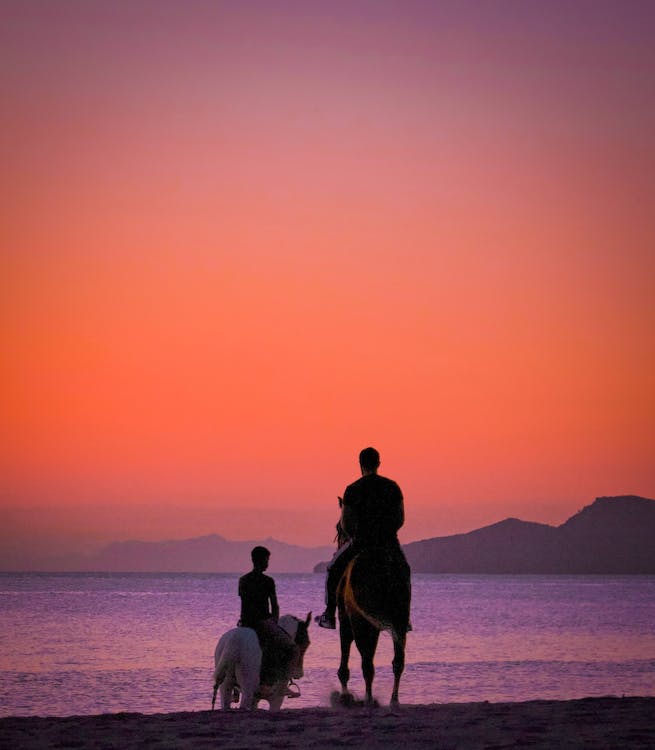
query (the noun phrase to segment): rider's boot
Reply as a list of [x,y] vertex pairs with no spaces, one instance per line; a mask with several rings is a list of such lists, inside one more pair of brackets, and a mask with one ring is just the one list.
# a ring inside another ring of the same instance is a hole
[[315,617],[315,621],[320,627],[328,629],[336,629],[336,612],[328,607],[323,614]]

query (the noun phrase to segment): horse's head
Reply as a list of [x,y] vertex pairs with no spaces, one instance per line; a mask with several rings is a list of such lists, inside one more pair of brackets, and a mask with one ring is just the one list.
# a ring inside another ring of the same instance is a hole
[[295,646],[294,654],[290,667],[290,675],[292,679],[299,679],[303,677],[304,673],[304,656],[306,651],[310,644],[308,632],[308,628],[311,621],[311,611],[304,621],[294,616],[286,615],[280,618],[279,624],[289,635],[293,639]]

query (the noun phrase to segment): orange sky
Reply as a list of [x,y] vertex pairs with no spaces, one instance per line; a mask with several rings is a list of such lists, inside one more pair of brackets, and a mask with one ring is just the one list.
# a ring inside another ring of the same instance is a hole
[[265,2],[4,3],[1,37],[3,98],[1,294],[2,361],[0,498],[6,539],[92,539],[180,537],[215,532],[231,538],[275,537],[305,545],[331,542],[337,495],[357,476],[356,453],[370,443],[381,450],[383,472],[400,482],[408,506],[403,541],[463,531],[509,516],[558,524],[596,496],[629,493],[655,497],[655,231],[651,212],[655,195],[655,14],[651,3],[309,3]]

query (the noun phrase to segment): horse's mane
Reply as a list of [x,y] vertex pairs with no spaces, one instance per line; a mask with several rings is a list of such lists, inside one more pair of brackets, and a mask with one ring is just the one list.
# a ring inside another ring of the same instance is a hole
[[290,637],[295,643],[304,643],[308,641],[307,624],[306,622],[292,615],[283,615],[278,619],[278,624]]
[[298,628],[300,622],[298,618],[292,615],[282,615],[278,621],[278,625],[295,641],[296,636]]

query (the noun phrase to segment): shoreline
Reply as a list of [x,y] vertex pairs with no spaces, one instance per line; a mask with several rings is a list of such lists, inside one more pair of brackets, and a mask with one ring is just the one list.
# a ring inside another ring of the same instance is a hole
[[125,713],[62,717],[0,717],[0,742],[1,746],[33,750],[51,748],[220,748],[226,750],[271,747],[296,749],[341,747],[358,748],[382,747],[409,750],[428,747],[453,748],[468,750],[529,746],[533,748],[655,748],[655,697],[600,697],[562,701],[540,700],[512,703],[492,703],[408,704],[393,712],[387,705],[371,708],[283,708],[277,715],[261,709],[250,713],[235,711],[209,711],[156,714]]

